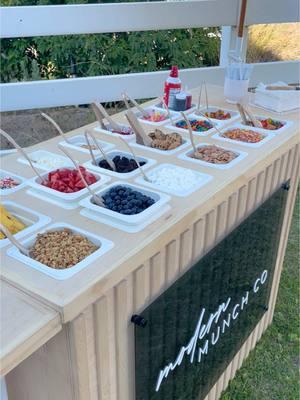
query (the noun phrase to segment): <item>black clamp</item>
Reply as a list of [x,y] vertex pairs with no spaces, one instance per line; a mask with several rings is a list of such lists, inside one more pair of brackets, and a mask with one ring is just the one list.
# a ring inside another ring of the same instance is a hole
[[285,182],[287,183],[282,184],[281,188],[284,190],[289,191],[290,187],[290,186],[289,182]]
[[145,318],[140,315],[134,314],[136,315],[132,315],[131,320],[131,322],[138,326],[143,327],[143,328],[146,327],[146,326],[148,322]]

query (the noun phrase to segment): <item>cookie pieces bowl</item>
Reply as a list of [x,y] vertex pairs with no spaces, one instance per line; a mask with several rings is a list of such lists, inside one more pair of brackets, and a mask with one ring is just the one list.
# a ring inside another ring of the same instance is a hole
[[57,223],[49,226],[40,231],[35,235],[21,242],[29,251],[30,256],[25,256],[14,246],[7,250],[7,254],[21,262],[27,266],[59,280],[67,279],[87,267],[94,261],[110,250],[115,245],[111,241],[83,230],[71,225],[63,223]]

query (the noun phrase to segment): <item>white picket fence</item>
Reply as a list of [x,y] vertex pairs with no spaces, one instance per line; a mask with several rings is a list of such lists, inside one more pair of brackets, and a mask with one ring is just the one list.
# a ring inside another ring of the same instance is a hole
[[[172,29],[218,26],[226,26],[223,31],[221,54],[221,66],[215,67],[186,69],[181,71],[182,80],[190,87],[195,86],[204,80],[210,83],[222,84],[224,77],[224,67],[228,51],[234,42],[236,22],[238,18],[240,0],[200,0],[196,1],[180,1],[125,3],[79,5],[2,7],[0,11],[0,38],[12,38],[38,36],[81,34]],[[120,100],[120,93],[127,89],[134,98],[148,98],[160,95],[167,72],[154,72],[92,77],[10,83],[0,85],[1,97],[0,111],[5,111],[89,103],[94,100],[107,101]],[[247,8],[246,25],[291,22],[299,22],[299,0],[250,0]],[[299,80],[299,62],[274,62],[270,63],[255,64],[251,84],[255,84],[260,81],[271,82],[279,79],[294,82]],[[246,41],[244,42],[244,53],[246,48]]]

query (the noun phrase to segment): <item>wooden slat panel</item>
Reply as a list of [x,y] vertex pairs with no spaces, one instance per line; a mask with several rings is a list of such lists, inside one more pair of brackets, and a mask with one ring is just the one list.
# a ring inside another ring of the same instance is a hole
[[215,209],[214,209],[207,214],[205,220],[206,218],[205,227],[206,227],[204,237],[204,252],[207,253],[212,247],[215,242],[216,234],[216,225],[217,213]]
[[117,400],[117,387],[116,364],[116,350],[115,327],[115,322],[114,317],[115,313],[114,304],[114,291],[110,290],[105,297],[101,298],[94,306],[96,340],[97,374],[98,376],[99,400]]
[[172,240],[166,247],[166,282],[169,284],[175,280],[179,273],[179,257],[180,241],[178,237],[176,240]]
[[190,265],[191,267],[193,257],[192,253],[193,239],[193,230],[191,227],[180,235],[180,245],[179,264],[181,272],[182,273],[187,270]]
[[217,211],[217,217],[216,236],[216,240],[218,241],[222,239],[224,237],[226,229],[226,224],[228,208],[228,201],[224,201],[218,206]]
[[202,255],[204,251],[205,231],[205,219],[200,219],[194,223],[193,244],[193,260],[195,261],[199,259]]
[[132,276],[129,276],[127,280],[122,281],[116,288],[116,307],[115,320],[116,342],[117,375],[118,380],[117,383],[117,398],[126,400],[134,398],[134,374],[131,373],[134,371],[134,325],[130,322],[130,318],[133,313]]
[[75,380],[77,396],[78,400],[83,400],[87,399],[94,400],[98,399],[97,379],[96,375],[95,340],[94,324],[92,306],[91,306],[76,318],[70,325],[70,335],[73,363],[73,372]]

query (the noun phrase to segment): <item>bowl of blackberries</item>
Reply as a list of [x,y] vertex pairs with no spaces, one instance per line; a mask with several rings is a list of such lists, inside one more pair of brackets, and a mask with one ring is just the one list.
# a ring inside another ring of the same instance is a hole
[[105,214],[115,219],[117,219],[130,224],[135,224],[139,223],[155,214],[159,208],[168,202],[170,198],[168,195],[139,187],[135,185],[121,182],[116,182],[96,193],[102,198],[104,204],[104,208],[96,204],[91,197],[84,199],[79,203],[83,206],[99,213]]
[[[112,151],[107,153],[107,157],[112,160],[116,168],[115,172],[104,157],[96,157],[96,164],[90,161],[84,165],[93,170],[99,170],[100,169],[110,175],[125,178],[133,176],[139,174],[139,169],[136,161],[135,161],[130,153],[117,151]],[[138,156],[137,159],[141,167],[147,168],[155,164],[155,160],[152,160],[144,157]]]

